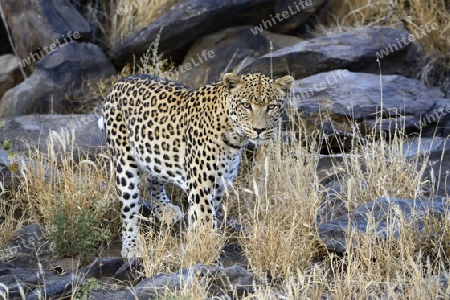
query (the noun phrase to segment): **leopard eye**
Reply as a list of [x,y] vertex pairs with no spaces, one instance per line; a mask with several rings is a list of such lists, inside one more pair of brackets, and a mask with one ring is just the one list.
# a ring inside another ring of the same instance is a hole
[[248,110],[252,110],[250,109],[252,108],[250,103],[248,102],[243,102],[241,103],[244,108]]
[[269,110],[273,110],[279,107],[277,106],[279,105],[277,105],[271,104],[273,105],[268,105],[267,108],[268,112]]

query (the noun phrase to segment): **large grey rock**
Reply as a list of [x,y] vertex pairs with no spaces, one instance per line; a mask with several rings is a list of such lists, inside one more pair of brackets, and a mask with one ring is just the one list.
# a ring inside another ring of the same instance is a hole
[[[18,56],[22,59],[33,58],[31,54],[35,53],[34,59],[37,60],[41,50],[46,54],[44,47],[50,47],[54,44],[58,49],[60,44],[64,45],[66,43],[64,39],[69,40],[70,33],[78,32],[81,36],[76,40],[80,41],[90,33],[90,26],[72,5],[69,0],[15,0],[13,1],[5,0],[0,1],[5,14],[7,23],[11,33]],[[32,59],[32,63],[36,62]]]
[[[417,124],[423,116],[434,109],[436,101],[442,97],[442,92],[435,90],[430,90],[419,81],[398,75],[381,75],[382,86],[380,86],[380,76],[368,73],[354,73],[347,70],[336,70],[326,73],[322,73],[308,77],[296,82],[293,91],[293,96],[289,104],[289,113],[287,119],[295,120],[297,115],[304,121],[309,131],[323,127],[327,124],[332,123],[324,130],[333,130],[334,128],[351,133],[354,120],[360,125],[360,130],[364,135],[365,130],[381,125],[382,130],[390,130],[404,127],[407,133],[419,131]],[[381,122],[380,113],[383,109],[383,119]]]
[[[30,148],[36,147],[42,151],[46,152],[50,133],[55,132],[59,135],[65,136],[73,130],[75,134],[74,141],[74,145],[75,149],[80,148],[84,152],[95,153],[102,150],[105,144],[104,132],[97,127],[97,119],[100,115],[29,115],[5,119],[5,125],[4,129],[0,129],[0,143],[7,139],[11,144],[11,150],[15,152],[25,152]],[[69,140],[69,144],[61,144],[65,141],[57,138],[54,133],[52,135],[55,149],[65,149],[69,151],[71,140]],[[8,164],[10,161],[2,162],[1,163]]]
[[227,27],[250,24],[255,25],[260,24],[263,19],[269,18],[274,12],[275,4],[279,1],[271,0],[263,0],[259,1],[247,0],[228,1],[216,0],[190,0],[186,1],[182,1],[165,14],[141,31],[133,35],[117,48],[113,50],[112,55],[113,61],[116,66],[123,67],[127,62],[133,63],[133,55],[140,57],[147,49],[151,41],[154,41],[161,27],[163,29],[160,40],[159,51],[164,54],[164,58],[169,58],[177,64],[181,63],[185,54],[190,46],[197,40],[202,37]]
[[447,143],[447,139],[437,136],[433,138],[426,138],[418,137],[407,139],[402,146],[403,154],[406,159],[411,159],[417,156],[422,157],[426,157],[432,160],[439,160],[444,154],[449,153],[450,147],[449,143]]
[[5,249],[0,252],[0,261],[5,260],[16,259],[23,256],[32,257],[36,257],[42,255],[49,247],[49,242],[45,238],[45,234],[37,223],[33,223],[18,230],[7,244]]
[[232,296],[234,291],[239,298],[253,290],[253,274],[241,266],[234,265],[226,268],[205,266],[200,263],[194,266],[171,274],[159,274],[146,279],[135,286],[131,292],[129,292],[126,299],[147,299],[165,295],[168,292],[174,292],[182,290],[187,287],[191,286],[194,280],[200,278],[201,284],[208,285],[208,292],[215,296],[224,295]]
[[441,219],[444,217],[446,204],[442,199],[435,199],[438,201],[417,200],[413,200],[393,198],[378,198],[377,200],[366,203],[360,206],[350,213],[325,224],[321,224],[318,228],[318,232],[320,237],[328,249],[340,253],[345,253],[352,242],[346,238],[353,235],[370,233],[374,239],[384,239],[389,236],[399,236],[401,228],[400,224],[401,220],[408,222],[409,229],[416,230],[419,235],[424,226],[424,220],[431,218]]
[[425,190],[431,190],[434,195],[445,197],[450,193],[450,187],[447,174],[450,169],[450,145],[448,142],[448,137],[435,136],[433,137],[427,137],[415,136],[413,135],[405,140],[401,147],[405,159],[414,161],[417,160],[417,163],[413,163],[412,166],[416,166],[418,172],[423,172],[423,178],[428,180]]
[[[274,77],[280,77],[288,73],[297,78],[303,78],[311,75],[336,69],[347,69],[357,72],[379,73],[376,53],[387,49],[388,53],[381,60],[382,74],[401,74],[408,77],[416,76],[417,55],[415,46],[411,43],[407,44],[403,43],[398,44],[398,40],[409,35],[408,31],[386,27],[375,27],[358,29],[348,32],[338,33],[322,36],[281,49],[271,54],[269,53],[250,63],[243,69],[242,73],[253,72],[258,72],[268,75],[270,74],[270,63],[272,58]],[[394,51],[390,51],[389,45]]]
[[433,107],[429,111],[421,113],[420,122],[415,123],[415,127],[422,133],[422,136],[432,137],[438,135],[444,137],[450,135],[450,98],[437,98]]
[[83,87],[83,83],[89,82],[95,82],[115,74],[115,69],[98,46],[87,43],[80,43],[72,42],[63,47],[56,50],[43,58],[36,64],[36,68],[32,75],[20,84],[6,92],[0,102],[0,118],[37,113],[69,113],[73,109],[78,107],[66,99],[86,97],[91,92]]
[[195,87],[220,80],[224,73],[238,70],[242,62],[247,60],[256,58],[270,51],[270,41],[274,50],[294,44],[301,40],[297,37],[278,34],[265,31],[263,33],[253,34],[250,26],[228,28],[204,37],[195,42],[189,50],[177,71],[178,81],[190,86]]
[[[97,259],[89,265],[79,270],[75,274],[62,269],[59,273],[52,269],[51,265],[45,261],[19,261],[14,264],[6,263],[0,263],[0,296],[5,295],[9,296],[1,299],[25,299],[29,300],[40,299],[62,299],[74,295],[79,292],[83,282],[89,278],[102,278],[107,279],[124,263],[122,258],[116,257],[106,257]],[[103,289],[100,291],[95,292],[95,299],[124,299],[125,291],[119,289],[109,290]],[[22,292],[27,298],[19,297]]]

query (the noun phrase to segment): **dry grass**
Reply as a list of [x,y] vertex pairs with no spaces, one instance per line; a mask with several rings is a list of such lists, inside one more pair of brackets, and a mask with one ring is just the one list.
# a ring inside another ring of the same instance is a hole
[[[333,288],[337,299],[345,299],[345,295],[354,295],[355,299],[366,299],[370,297],[396,299],[438,299],[439,297],[448,298],[450,291],[437,289],[433,277],[448,270],[448,248],[446,244],[438,241],[443,238],[448,238],[448,224],[441,223],[439,232],[443,236],[431,238],[432,233],[436,228],[426,226],[425,232],[419,234],[414,230],[414,226],[399,215],[397,220],[391,220],[401,234],[395,236],[394,231],[389,232],[385,240],[377,240],[374,231],[368,230],[367,234],[352,234],[353,244],[349,249],[348,253],[344,260],[340,260],[336,265],[331,265],[330,271],[333,275],[332,280]],[[374,228],[378,224],[372,223],[368,228]]]
[[317,258],[323,249],[320,244],[314,225],[315,214],[321,202],[322,194],[318,177],[315,172],[319,157],[310,156],[304,148],[295,143],[289,146],[279,141],[264,146],[257,154],[253,165],[248,171],[243,171],[236,184],[237,200],[232,200],[241,205],[234,209],[238,212],[238,219],[247,229],[243,232],[241,243],[248,258],[253,271],[259,276],[266,277],[272,280],[288,277],[296,273],[298,269],[304,269]]
[[49,237],[55,227],[54,214],[63,208],[70,212],[66,221],[68,226],[77,226],[76,218],[88,211],[93,211],[92,217],[96,219],[99,227],[91,228],[92,232],[100,232],[106,228],[111,229],[117,239],[119,231],[119,221],[120,215],[115,195],[114,186],[111,182],[109,168],[105,168],[110,161],[101,155],[93,160],[91,156],[74,147],[74,132],[70,129],[62,129],[58,132],[54,131],[49,135],[47,151],[42,151],[30,146],[26,159],[22,160],[18,173],[19,185],[17,189],[7,197],[2,199],[2,206],[8,206],[6,220],[2,223],[3,229],[0,234],[0,241],[4,241],[22,224],[27,224],[33,222],[39,223]]
[[[417,296],[435,298],[442,294],[447,298],[450,292],[437,290],[433,277],[449,269],[450,223],[447,217],[441,220],[429,219],[424,233],[419,235],[408,222],[400,216],[396,221],[401,236],[390,235],[381,243],[373,234],[348,233],[354,242],[344,258],[326,252],[317,232],[316,215],[326,191],[317,173],[319,145],[316,134],[299,134],[289,144],[276,140],[259,149],[253,160],[244,162],[238,177],[225,202],[227,216],[243,224],[243,231],[232,233],[223,230],[217,233],[209,232],[173,235],[171,230],[144,228],[141,236],[145,248],[144,273],[146,277],[163,272],[168,273],[199,263],[212,265],[223,247],[231,239],[239,241],[249,261],[249,268],[256,277],[254,292],[248,299],[272,299],[279,297],[286,299],[314,299],[327,295],[335,299],[365,299],[369,297],[387,297],[394,299]],[[101,228],[108,226],[114,233],[113,240],[119,240],[120,219],[108,159],[98,157],[98,161],[89,160],[73,148],[72,134],[67,133],[53,133],[48,151],[42,153],[31,148],[28,154],[31,160],[21,165],[21,186],[9,195],[9,201],[1,201],[6,210],[6,220],[2,223],[1,240],[6,241],[18,226],[34,220],[43,225],[47,233],[51,232],[52,215],[64,197],[64,204],[75,214],[81,210],[94,210]],[[424,195],[423,164],[428,164],[427,160],[406,160],[401,149],[405,136],[398,131],[396,135],[372,138],[365,140],[354,138],[352,150],[330,169],[330,173],[341,173],[341,192],[339,196],[350,209],[379,196],[416,198]],[[167,293],[166,297],[193,297],[208,294],[207,285],[198,283],[175,293]]]
[[170,9],[173,6],[179,2],[179,0],[109,0],[108,10],[109,14],[106,28],[104,28],[105,34],[108,38],[109,48],[113,49],[118,46],[129,37],[148,26],[151,22],[157,19]]
[[430,181],[424,178],[424,175],[428,161],[427,157],[422,158],[419,155],[412,159],[407,159],[404,155],[404,144],[407,138],[401,130],[386,137],[381,137],[377,134],[370,136],[362,143],[358,139],[359,134],[353,134],[352,149],[351,155],[344,155],[341,160],[334,165],[334,169],[340,173],[342,178],[341,183],[341,198],[346,201],[348,209],[353,209],[362,204],[373,200],[379,197],[386,197],[414,199],[426,196],[425,194],[429,191]]
[[[254,296],[258,299],[273,299],[281,295],[287,299],[317,299],[324,295],[337,299],[365,299],[369,297],[395,299],[448,297],[450,291],[437,289],[436,276],[447,271],[449,266],[449,249],[447,239],[450,227],[446,217],[440,221],[432,218],[427,219],[424,232],[418,233],[413,225],[401,216],[393,222],[399,230],[400,236],[395,235],[393,230],[383,242],[370,229],[366,235],[349,232],[349,240],[353,240],[344,259],[325,253],[316,230],[315,217],[325,189],[319,182],[315,168],[318,162],[316,145],[299,146],[296,142],[290,147],[275,143],[264,148],[256,158],[252,171],[248,173],[243,185],[252,192],[240,191],[241,220],[247,223],[247,229],[243,234],[241,241],[253,272],[258,276],[258,288]],[[415,158],[408,161],[403,155],[402,145],[405,141],[405,137],[400,130],[394,135],[374,138],[362,141],[355,138],[353,150],[345,155],[339,164],[335,164],[330,172],[342,174],[340,197],[350,209],[381,196],[415,199],[425,195],[429,185],[423,178],[427,159],[421,160]],[[315,149],[312,154],[304,149]],[[375,228],[377,224],[372,223],[370,228]]]
[[[449,53],[450,45],[450,7],[448,1],[442,0],[429,1],[413,0],[376,1],[372,0],[351,0],[349,1],[332,1],[327,10],[319,18],[323,24],[319,28],[318,32],[342,31],[346,31],[351,28],[355,28],[371,26],[397,26],[401,24],[411,33],[417,37],[419,37],[418,42],[426,53],[430,58],[430,62],[424,62],[421,78],[425,83],[432,80],[428,77],[433,68],[437,68],[438,72],[441,66],[450,67],[450,57]],[[428,30],[425,35],[417,34],[425,29],[433,23],[437,24],[437,30]]]
[[179,234],[173,234],[171,228],[157,229],[153,227],[145,228],[143,225],[145,233],[141,234],[141,244],[143,248],[143,254],[144,276],[149,277],[161,273],[169,273],[181,269],[187,268],[196,264],[201,263],[205,265],[212,265],[218,258],[222,249],[226,242],[227,233],[214,231],[210,229],[200,230],[188,233],[184,231]]

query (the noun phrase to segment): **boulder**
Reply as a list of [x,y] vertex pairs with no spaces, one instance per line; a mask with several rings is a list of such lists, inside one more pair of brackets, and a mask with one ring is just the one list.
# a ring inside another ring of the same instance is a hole
[[251,26],[240,26],[226,29],[201,38],[192,45],[176,72],[179,81],[189,86],[196,87],[222,79],[224,73],[238,70],[242,63],[249,60],[254,59],[270,51],[270,42],[272,42],[273,49],[276,50],[299,42],[301,38],[273,33],[266,31],[260,33],[254,34]]
[[[10,296],[1,299],[60,299],[70,297],[76,294],[81,299],[88,299],[81,297],[80,287],[90,278],[102,278],[106,281],[123,263],[123,259],[118,257],[97,258],[93,263],[77,271],[76,273],[72,273],[59,266],[53,266],[44,260],[40,261],[36,259],[33,261],[17,261],[13,264],[9,263],[0,263],[0,297],[6,295]],[[95,293],[95,296],[91,299],[124,299],[126,292],[124,289],[115,289],[109,290],[103,289]],[[22,293],[26,298],[21,297]]]
[[[447,137],[450,133],[450,98],[437,98],[434,104],[433,108],[426,112],[422,112],[421,116],[420,121],[415,124],[415,128],[422,133],[422,136],[431,137],[438,135],[438,136]],[[439,91],[436,92],[439,94]]]
[[0,56],[0,100],[5,92],[9,89],[15,86],[21,82],[25,79],[20,71],[19,58],[11,54],[7,54]]
[[418,159],[417,168],[417,172],[423,172],[424,183],[427,182],[427,186],[426,190],[430,190],[434,195],[444,197],[450,193],[450,186],[448,183],[448,178],[447,173],[450,168],[450,146],[447,136],[443,137],[438,136],[430,137],[425,137],[413,135],[405,140],[403,144],[401,145],[404,157],[409,160]]
[[[430,90],[419,81],[398,75],[382,75],[380,87],[380,76],[368,73],[356,73],[345,70],[335,70],[330,72],[322,73],[305,78],[300,81],[296,81],[288,109],[288,114],[285,121],[295,124],[298,117],[302,119],[309,131],[320,129],[324,130],[327,134],[340,134],[344,132],[352,133],[353,123],[357,123],[362,134],[374,127],[389,130],[397,128],[405,128],[406,133],[419,132],[418,124],[422,117],[434,109],[436,101],[442,97],[442,93],[438,90]],[[381,109],[383,113],[383,120],[379,119]]]
[[17,53],[21,60],[27,61],[24,66],[33,64],[54,49],[62,47],[72,40],[80,41],[89,36],[90,32],[90,26],[86,21],[72,5],[69,0],[51,0],[47,1],[33,0],[16,0],[14,1],[1,1],[1,2]]
[[191,286],[196,279],[200,279],[201,284],[208,284],[208,292],[216,296],[220,299],[228,299],[228,297],[238,296],[238,299],[251,292],[253,288],[253,274],[241,266],[235,265],[226,268],[220,267],[212,267],[198,264],[189,268],[170,274],[159,274],[143,280],[128,292],[126,299],[143,299],[156,298],[169,292],[174,292],[182,290],[187,287]]
[[[51,132],[54,143],[54,147],[67,148],[72,142],[70,138],[68,144],[64,143],[64,138],[60,139],[57,135],[64,136],[68,133],[74,131],[75,137],[73,141],[75,149],[80,148],[84,152],[95,153],[101,151],[105,145],[105,141],[104,132],[97,127],[97,120],[100,115],[31,115],[9,118],[5,119],[5,125],[3,129],[0,129],[0,143],[6,140],[10,142],[12,151],[17,152],[25,152],[30,148],[36,147],[46,152],[49,136]],[[0,162],[8,166],[10,160],[4,162]]]
[[78,107],[69,99],[77,99],[85,97],[91,92],[84,87],[86,82],[96,82],[103,78],[109,77],[115,74],[115,69],[98,46],[88,43],[80,43],[72,42],[52,52],[36,63],[36,68],[32,75],[20,84],[6,92],[0,102],[0,117],[9,117],[37,113],[43,114],[48,113],[67,113]]
[[95,278],[110,277],[114,275],[120,267],[124,266],[124,260],[120,257],[103,257],[99,258],[96,258],[94,262],[83,268],[78,270],[78,274],[84,277],[89,278],[93,277]]
[[45,238],[45,234],[37,223],[33,223],[18,230],[7,244],[5,249],[1,251],[1,255],[0,260],[4,260],[17,259],[20,257],[30,257],[34,258],[38,256],[43,254],[49,247],[49,242]]
[[274,77],[281,77],[288,73],[297,78],[303,78],[311,75],[336,69],[348,69],[355,72],[379,73],[379,67],[376,61],[380,56],[382,74],[401,74],[407,77],[412,77],[417,74],[416,67],[418,60],[416,48],[413,43],[406,40],[408,44],[400,42],[403,37],[409,37],[409,31],[387,27],[374,27],[357,29],[350,32],[335,33],[327,36],[322,36],[298,43],[265,55],[245,66],[242,71],[243,73],[258,72],[268,75],[270,74],[270,63],[272,59]]
[[346,237],[368,234],[378,239],[384,239],[390,236],[398,237],[402,226],[394,226],[400,222],[400,218],[409,224],[408,227],[417,231],[418,234],[423,231],[424,225],[424,221],[428,218],[444,218],[446,204],[442,198],[431,201],[421,199],[415,200],[392,198],[382,198],[363,204],[350,213],[340,217],[328,223],[322,224],[318,227],[318,232],[320,237],[328,249],[341,254],[345,253],[350,245],[353,241],[348,241]]
[[450,146],[447,142],[447,138],[443,138],[437,136],[432,138],[420,137],[414,137],[407,139],[402,146],[403,154],[406,159],[411,159],[417,156],[422,157],[426,157],[432,160],[439,160],[442,156],[446,154],[450,154]]
[[249,24],[260,24],[261,20],[270,16],[273,12],[274,5],[278,2],[274,0],[263,0],[259,1],[247,0],[230,1],[212,0],[189,0],[181,2],[159,18],[150,24],[144,29],[128,38],[124,43],[112,51],[112,58],[115,65],[120,68],[124,66],[128,63],[133,63],[133,56],[140,57],[147,49],[151,41],[155,40],[161,28],[163,28],[160,38],[159,47],[159,52],[176,64],[180,64],[189,48],[195,41],[204,36],[228,27]]

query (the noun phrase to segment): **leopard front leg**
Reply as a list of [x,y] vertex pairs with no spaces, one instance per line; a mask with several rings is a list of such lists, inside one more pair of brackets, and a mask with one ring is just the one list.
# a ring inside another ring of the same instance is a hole
[[215,172],[215,174],[203,175],[204,174],[198,175],[192,174],[188,180],[189,186],[189,192],[188,196],[189,206],[189,230],[191,231],[200,226],[206,226],[217,230],[217,212],[220,207],[221,202],[224,191],[224,181],[220,172]]
[[114,165],[116,173],[116,186],[121,206],[122,228],[122,249],[121,253],[122,257],[129,259],[138,258],[142,256],[139,240],[139,221],[138,216],[140,207],[139,202],[139,169],[133,157],[129,155],[120,155],[114,161]]

